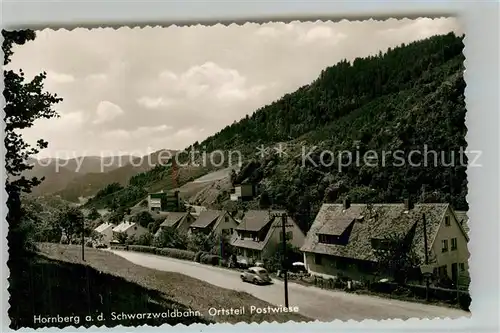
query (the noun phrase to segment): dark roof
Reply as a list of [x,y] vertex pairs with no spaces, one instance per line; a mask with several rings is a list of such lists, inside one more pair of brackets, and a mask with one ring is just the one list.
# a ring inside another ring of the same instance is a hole
[[333,223],[326,223],[319,229],[317,233],[320,234],[331,235],[335,235],[340,236],[348,227],[355,219],[351,217],[333,217],[332,222]]
[[239,225],[235,230],[248,231],[259,231],[272,220],[270,216],[269,211],[263,210],[248,210],[244,215]]
[[[449,206],[448,204],[415,204],[413,209],[406,211],[404,204],[373,204],[371,209],[365,204],[351,204],[350,209],[344,210],[343,204],[323,204],[311,227],[301,251],[365,260],[376,261],[371,244],[372,237],[380,239],[395,234],[404,237],[414,226],[416,227],[412,245],[419,256],[424,257],[424,244],[422,214],[425,213],[428,239],[428,249],[430,250],[436,233],[445,213]],[[349,220],[354,220],[354,224],[350,233],[348,245],[323,244],[318,242],[318,234],[323,230],[333,230],[337,232],[346,228]]]
[[205,228],[215,221],[220,217],[223,212],[218,210],[208,210],[206,211],[201,211],[198,217],[191,225],[191,227],[201,228]]
[[457,218],[458,223],[461,224],[464,230],[468,235],[469,231],[469,219],[467,213],[467,211],[455,211],[455,214]]
[[[232,246],[251,249],[260,250],[264,249],[264,248],[271,238],[272,234],[275,229],[279,229],[281,232],[281,220],[276,218],[272,222],[271,226],[267,232],[266,236],[263,241],[255,241],[251,239],[240,239],[236,232],[233,236],[230,242]],[[298,232],[303,233],[291,216],[287,216],[287,224],[295,224],[297,228]],[[269,211],[252,211],[255,212],[264,212],[268,215],[265,215],[269,217]],[[239,227],[235,230],[246,231],[250,231],[247,229],[240,229]],[[285,211],[273,211],[273,213],[281,213]]]
[[157,211],[153,211],[149,213],[151,214],[151,215],[155,221],[163,220],[168,217],[168,215],[172,212]]
[[[243,248],[258,250],[263,250],[266,245],[269,241],[273,233],[274,229],[280,226],[280,221],[276,219],[272,224],[272,227],[268,231],[264,240],[262,241],[255,241],[251,239],[240,239],[236,232],[233,236],[230,242],[232,246]],[[291,220],[289,217],[289,222]]]
[[183,212],[169,212],[167,216],[161,224],[160,226],[165,227],[171,227],[173,226],[188,214],[189,213]]

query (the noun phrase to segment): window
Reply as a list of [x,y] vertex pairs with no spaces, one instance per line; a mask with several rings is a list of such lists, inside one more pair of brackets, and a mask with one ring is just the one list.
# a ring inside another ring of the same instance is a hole
[[232,236],[233,232],[233,228],[230,228],[230,233]]
[[457,250],[457,238],[452,238],[451,241],[451,251]]
[[137,227],[135,225],[134,230],[137,230]]
[[229,216],[226,215],[224,218],[224,219],[226,223],[229,222]]
[[448,216],[446,216],[445,219],[445,224],[446,226],[450,226],[451,225],[450,221],[450,217]]
[[442,240],[442,250],[443,254],[444,252],[448,252],[448,240]]
[[288,231],[287,233],[286,231],[286,239],[288,240],[292,240],[293,238],[293,233],[292,231]]
[[460,263],[459,266],[460,271],[463,272],[465,271],[465,264],[464,263]]
[[315,264],[317,265],[321,265],[322,257],[320,254],[315,254]]

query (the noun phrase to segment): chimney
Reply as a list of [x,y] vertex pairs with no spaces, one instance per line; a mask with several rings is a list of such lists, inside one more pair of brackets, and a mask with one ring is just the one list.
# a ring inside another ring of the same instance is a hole
[[343,201],[343,208],[346,210],[350,208],[350,205],[351,203],[349,198],[345,198]]
[[414,205],[411,199],[409,198],[408,198],[404,200],[405,210],[408,211],[414,208]]

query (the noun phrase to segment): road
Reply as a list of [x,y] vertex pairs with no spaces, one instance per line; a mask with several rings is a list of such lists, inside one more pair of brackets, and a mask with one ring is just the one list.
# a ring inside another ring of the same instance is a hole
[[[337,319],[344,320],[383,319],[434,318],[455,318],[471,315],[468,313],[460,310],[417,303],[407,302],[364,295],[359,295],[338,291],[324,290],[319,288],[305,286],[294,283],[289,283],[289,306],[298,306],[302,315],[322,321],[331,321]],[[217,267],[209,266],[197,263],[148,254],[133,252],[112,250],[112,252],[138,265],[159,270],[176,272],[199,279],[220,287],[246,292],[262,300],[275,305],[284,305],[284,283],[276,279],[272,285],[258,286],[240,281],[239,272]]]

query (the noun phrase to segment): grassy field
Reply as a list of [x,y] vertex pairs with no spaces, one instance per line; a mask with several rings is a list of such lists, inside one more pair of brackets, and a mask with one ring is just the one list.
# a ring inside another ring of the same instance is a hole
[[[11,322],[10,329],[53,327],[63,328],[72,326],[77,327],[105,326],[112,327],[117,325],[134,326],[147,324],[152,326],[200,323],[208,324],[213,321],[203,317],[199,314],[193,313],[187,316],[148,318],[119,318],[121,314],[134,315],[147,313],[156,314],[169,314],[177,311],[183,313],[190,310],[188,307],[167,297],[159,291],[149,289],[120,277],[104,273],[85,265],[54,260],[39,255],[35,255],[10,264],[9,292],[10,296],[10,307],[8,312]],[[57,321],[45,321],[54,317]]]
[[196,279],[178,273],[155,270],[138,266],[112,253],[89,248],[85,248],[85,263],[81,261],[81,247],[55,244],[40,244],[39,248],[41,253],[48,258],[54,259],[70,263],[85,264],[100,272],[110,274],[145,288],[159,292],[163,298],[176,304],[180,304],[203,314],[206,319],[222,323],[255,322],[259,323],[264,321],[271,322],[275,321],[280,322],[294,321],[299,322],[312,320],[306,317],[293,313],[265,314],[252,314],[246,311],[244,315],[229,315],[221,317],[213,317],[208,315],[208,309],[215,308],[234,309],[244,307],[248,308],[252,305],[259,307],[266,307],[271,305],[247,293],[221,288]]

